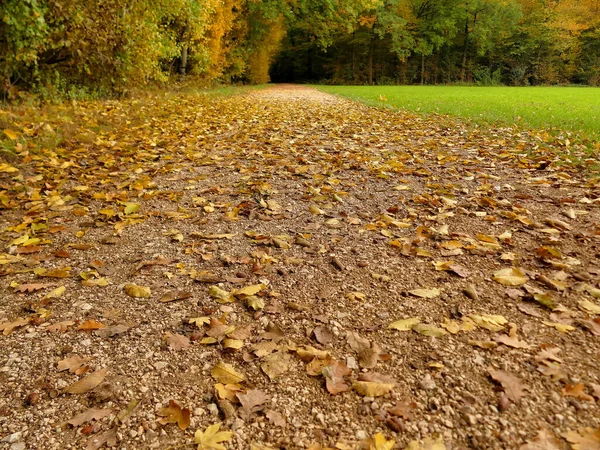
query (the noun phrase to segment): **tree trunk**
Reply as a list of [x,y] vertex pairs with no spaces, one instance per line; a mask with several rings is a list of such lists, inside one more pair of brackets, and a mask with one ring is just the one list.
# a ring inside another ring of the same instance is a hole
[[420,84],[423,85],[424,85],[424,81],[425,65],[425,56],[423,52],[421,55],[421,77]]
[[463,54],[461,68],[461,81],[465,82],[468,50],[469,42],[469,20],[467,17],[465,24],[465,36],[463,46]]
[[374,50],[372,42],[369,46],[368,63],[368,84],[371,85],[373,84],[373,54]]
[[182,51],[180,65],[179,71],[181,75],[185,75],[186,73],[187,64],[188,60],[188,55],[189,49],[187,46],[182,49]]

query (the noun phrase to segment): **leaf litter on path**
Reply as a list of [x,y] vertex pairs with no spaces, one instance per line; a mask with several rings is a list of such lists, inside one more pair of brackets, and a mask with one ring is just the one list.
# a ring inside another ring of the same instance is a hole
[[[361,442],[367,448],[519,447],[554,440],[546,434],[531,438],[544,424],[555,425],[553,402],[558,398],[585,407],[586,415],[570,405],[560,411],[572,434],[555,438],[581,448],[595,440],[599,373],[593,364],[600,332],[598,308],[600,264],[594,251],[600,238],[599,181],[567,161],[581,149],[552,148],[543,137],[512,128],[482,129],[448,119],[373,109],[299,86],[276,86],[239,96],[223,97],[181,91],[106,102],[80,102],[49,107],[43,118],[33,109],[9,116],[23,143],[0,175],[1,240],[0,275],[4,284],[0,314],[2,375],[0,411],[8,430],[28,428],[27,446],[55,439],[58,447],[73,445],[68,436],[27,422],[22,414],[4,414],[23,403],[45,421],[51,405],[64,422],[81,414],[81,401],[103,411],[108,401],[121,419],[95,419],[80,424],[88,448],[117,444],[126,447],[197,445],[201,448],[294,446],[301,427],[304,447],[345,449]],[[195,441],[180,428],[188,422],[197,431]],[[452,440],[426,434],[451,429]],[[159,436],[148,414],[164,422]],[[407,398],[418,407],[395,407]],[[55,148],[47,147],[59,135],[65,139]],[[540,169],[540,160],[554,162]]]

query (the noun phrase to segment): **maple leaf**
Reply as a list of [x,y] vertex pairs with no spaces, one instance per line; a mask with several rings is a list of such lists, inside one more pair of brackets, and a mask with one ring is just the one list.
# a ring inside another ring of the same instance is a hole
[[593,397],[585,393],[585,385],[582,383],[578,383],[574,385],[568,384],[562,389],[563,396],[569,396],[578,398],[582,400],[589,401],[594,401]]
[[229,431],[220,431],[221,422],[208,426],[205,431],[197,430],[194,436],[195,443],[198,443],[198,450],[226,450],[226,447],[220,443],[232,440],[233,433]]
[[189,427],[190,423],[190,411],[187,407],[182,409],[174,400],[169,400],[169,406],[162,408],[158,410],[157,415],[162,418],[157,421],[163,425],[171,423],[177,423],[178,427],[183,431]]
[[232,366],[220,360],[213,368],[211,372],[212,377],[217,381],[223,384],[235,384],[243,382],[246,378],[245,375],[238,371]]

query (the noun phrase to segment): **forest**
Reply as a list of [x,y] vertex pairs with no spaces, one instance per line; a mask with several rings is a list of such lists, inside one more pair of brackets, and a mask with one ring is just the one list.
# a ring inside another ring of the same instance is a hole
[[87,95],[120,94],[135,86],[172,80],[187,74],[211,83],[318,82],[332,84],[411,84],[546,85],[569,84],[600,85],[600,0],[132,0],[4,0],[0,15],[0,75],[4,97],[10,97],[21,91],[31,91],[50,96],[57,94],[71,98]]

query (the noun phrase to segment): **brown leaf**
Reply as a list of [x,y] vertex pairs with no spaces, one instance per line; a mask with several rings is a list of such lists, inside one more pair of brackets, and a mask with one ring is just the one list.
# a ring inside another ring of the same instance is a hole
[[290,356],[287,352],[283,351],[279,351],[266,356],[260,366],[263,372],[269,377],[271,381],[279,377],[291,369],[293,362]]
[[165,335],[165,339],[168,345],[172,350],[176,351],[185,350],[190,347],[190,342],[189,338],[183,335],[175,333],[167,332]]
[[105,327],[105,325],[98,321],[94,320],[87,320],[77,327],[77,330],[84,331],[96,330],[101,329]]
[[0,323],[0,332],[1,330],[3,335],[7,335],[17,328],[19,328],[29,324],[31,319],[27,318],[19,318],[15,320],[16,321]]
[[322,369],[322,373],[326,381],[326,389],[330,394],[335,395],[339,393],[348,391],[351,387],[345,383],[344,377],[349,375],[353,372],[348,367],[339,361],[332,360]]
[[190,423],[190,410],[187,408],[182,408],[173,400],[169,400],[169,407],[161,408],[156,414],[162,418],[157,421],[163,425],[171,423],[177,423],[178,427],[183,431],[189,427]]
[[501,384],[508,398],[515,403],[518,403],[523,395],[526,388],[518,377],[507,372],[500,370],[490,370],[490,375],[494,380]]
[[98,336],[102,338],[107,338],[115,336],[126,332],[133,327],[123,324],[117,325],[101,329],[94,332],[94,335]]
[[525,444],[520,447],[519,446],[519,450],[560,450],[561,448],[560,442],[552,432],[546,429],[541,429],[538,433],[535,438],[530,440]]
[[240,402],[242,406],[240,410],[242,419],[247,420],[253,415],[251,414],[258,412],[264,408],[264,403],[270,398],[267,394],[262,391],[258,390],[249,390],[244,394],[238,392],[236,395]]
[[94,372],[80,380],[65,388],[64,392],[71,394],[81,394],[86,393],[90,391],[100,384],[104,379],[108,371],[108,367]]
[[89,409],[84,412],[79,414],[71,419],[65,422],[65,424],[69,424],[75,427],[82,425],[84,423],[94,420],[100,420],[105,417],[111,414],[114,411],[111,409]]
[[591,428],[583,428],[578,430],[577,432],[569,431],[562,434],[565,439],[572,444],[572,450],[600,450],[600,427],[595,429]]
[[67,331],[69,327],[75,325],[75,321],[66,320],[68,321],[63,321],[55,323],[49,326],[47,329],[50,332],[61,332],[63,333]]
[[379,357],[381,353],[381,349],[377,343],[373,343],[371,347],[363,349],[358,355],[358,359],[359,365],[363,368],[371,369],[374,368],[379,360]]
[[159,301],[164,303],[169,302],[180,300],[183,300],[192,297],[192,294],[189,292],[177,290],[172,290],[174,291],[169,291],[164,294],[163,295],[160,299]]
[[285,428],[286,425],[286,421],[282,414],[276,411],[272,410],[267,410],[266,415],[267,419],[274,425],[280,427]]
[[578,383],[574,385],[568,384],[562,389],[563,396],[575,397],[582,400],[587,401],[594,401],[593,397],[585,393],[585,385],[582,383]]
[[117,442],[117,430],[115,426],[109,430],[101,434],[94,436],[88,440],[86,445],[85,450],[97,450],[101,448],[105,443],[110,447],[116,446]]
[[327,326],[323,325],[318,325],[313,331],[316,341],[323,345],[329,344],[333,339],[333,334]]
[[51,287],[55,285],[54,283],[31,283],[29,284],[22,284],[15,288],[16,293],[17,292],[26,293],[31,293],[39,290],[44,289]]
[[58,362],[57,370],[60,371],[68,370],[72,373],[75,373],[91,359],[87,358],[83,358],[77,355],[69,358],[66,358]]
[[414,416],[413,414],[413,410],[416,409],[417,405],[415,402],[409,402],[406,401],[402,402],[397,402],[395,406],[387,410],[388,414],[396,416],[401,417],[407,420],[412,420]]

